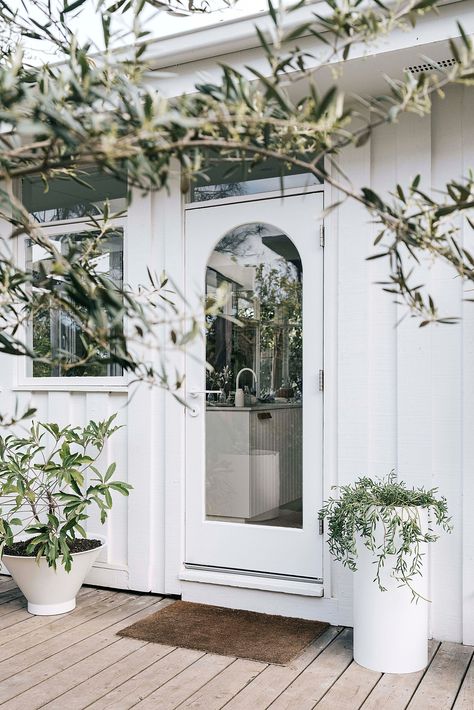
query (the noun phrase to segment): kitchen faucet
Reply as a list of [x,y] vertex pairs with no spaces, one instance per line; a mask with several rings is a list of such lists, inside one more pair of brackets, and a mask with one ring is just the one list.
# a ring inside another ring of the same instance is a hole
[[236,377],[235,396],[235,406],[238,407],[244,406],[244,392],[242,388],[239,388],[240,375],[244,372],[248,371],[252,373],[256,386],[257,384],[257,376],[255,372],[250,368],[246,367],[241,369],[238,373]]

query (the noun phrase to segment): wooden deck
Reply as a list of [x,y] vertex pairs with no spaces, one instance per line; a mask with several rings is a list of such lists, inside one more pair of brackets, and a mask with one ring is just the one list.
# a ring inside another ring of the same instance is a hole
[[118,630],[170,603],[171,599],[88,588],[81,590],[77,609],[69,615],[54,617],[33,617],[26,612],[24,599],[10,580],[0,577],[0,705],[2,709],[29,710],[40,708],[67,710],[86,708],[119,710],[133,708],[160,710],[176,708],[246,710],[304,710],[316,707],[320,710],[398,710],[406,707],[412,710],[474,710],[474,648],[451,643],[430,642],[431,662],[426,672],[406,675],[384,675],[364,669],[352,661],[351,630],[332,627],[301,654],[291,665],[284,667],[117,637]]

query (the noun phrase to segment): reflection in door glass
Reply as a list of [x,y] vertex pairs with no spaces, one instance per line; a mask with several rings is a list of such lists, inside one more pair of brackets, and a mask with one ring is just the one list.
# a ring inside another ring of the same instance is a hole
[[206,357],[213,370],[207,373],[206,440],[206,519],[222,521],[302,528],[302,266],[300,256],[292,241],[276,227],[261,222],[238,226],[220,240],[208,260],[206,276],[206,295],[211,298],[219,286],[225,284],[230,294],[223,315],[208,317]]

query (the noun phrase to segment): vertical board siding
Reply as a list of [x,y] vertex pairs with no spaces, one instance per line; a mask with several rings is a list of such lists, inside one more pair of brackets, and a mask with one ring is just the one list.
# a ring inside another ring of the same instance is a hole
[[[337,387],[337,418],[338,422],[337,451],[338,463],[336,484],[343,485],[367,471],[368,458],[369,405],[368,396],[369,374],[368,351],[369,336],[368,331],[368,316],[369,286],[367,257],[370,248],[372,233],[367,212],[356,203],[350,200],[344,202],[337,211],[338,249],[339,260],[338,267],[337,316],[338,340]],[[344,154],[344,170],[356,188],[370,184],[370,143],[359,149],[348,148]],[[339,617],[344,625],[352,621],[352,573],[337,563],[333,568],[333,595],[338,599]],[[334,474],[325,467],[325,475],[331,478]]]
[[[338,381],[339,457],[338,483],[342,484],[353,479],[354,475],[366,472],[368,463],[368,423],[369,417],[368,394],[369,375],[368,362],[368,300],[369,286],[367,257],[371,242],[372,231],[367,213],[354,201],[348,200],[340,206],[338,214],[338,225],[340,244],[339,258],[338,323],[339,328],[338,337],[339,346]],[[370,183],[370,146],[368,142],[364,147],[357,150],[350,148],[344,153],[344,170],[356,188]]]
[[[431,617],[433,635],[438,639],[462,640],[462,371],[462,342],[463,330],[461,324],[447,326],[435,326],[431,332],[432,355],[431,405],[432,409],[432,469],[433,483],[448,500],[455,525],[452,535],[442,535],[440,539],[432,548],[431,594],[436,596],[436,603],[433,607]],[[432,122],[432,190],[441,189],[449,179],[460,179],[462,175],[462,135],[461,128],[463,87],[453,87],[444,100],[436,98],[433,105]],[[432,266],[431,277],[432,289],[441,314],[460,318],[462,312],[463,287],[460,279],[454,277],[452,268],[438,261]]]
[[[420,329],[418,320],[409,317],[405,306],[400,305],[397,313],[399,320],[403,319],[397,326],[397,419],[398,473],[400,478],[412,485],[430,488],[432,484],[432,417],[431,398],[432,376],[432,328]],[[431,187],[431,121],[414,115],[404,115],[394,130],[397,154],[397,182],[403,185],[409,184],[417,175],[421,175],[421,183],[427,191]],[[417,273],[416,281],[425,285],[427,290],[431,289],[431,276],[427,257],[416,267]],[[430,627],[434,607],[430,606]],[[432,574],[432,567],[428,565],[428,576]],[[432,599],[432,589],[430,585],[429,594]]]
[[[432,328],[419,329],[418,320],[406,317],[397,327],[397,416],[398,471],[401,478],[409,480],[412,484],[431,486],[432,435],[431,410]],[[394,130],[397,155],[397,182],[404,185],[412,181],[417,174],[421,175],[422,184],[427,190],[431,186],[431,138],[430,121],[410,115],[403,117]],[[417,269],[417,282],[423,283],[430,289],[430,272],[426,260]],[[396,315],[400,318],[407,315],[406,308],[401,304]]]
[[[157,540],[157,548],[162,543],[163,566],[159,568],[164,577],[159,579],[162,589],[171,594],[181,594],[181,584],[178,578],[184,558],[185,502],[185,443],[186,411],[176,398],[161,392],[161,397],[158,402],[161,414],[160,427],[158,435],[162,444],[159,451],[163,483],[161,491],[162,499],[162,514],[155,524],[160,525],[161,540]],[[155,197],[155,227],[161,248],[158,262],[184,291],[185,275],[183,198],[180,187],[180,165],[174,160],[170,174],[171,195]],[[169,361],[170,371],[181,373],[185,372],[183,352],[171,351]],[[157,592],[160,588],[155,586]]]
[[[102,421],[107,419],[109,415],[108,398],[101,393],[89,392],[85,395],[86,401],[86,421]],[[92,536],[100,534],[108,540],[110,537],[110,518],[102,525],[100,521],[100,511],[96,508],[91,506],[88,513],[89,517],[86,523],[86,527],[88,535]],[[107,450],[113,446],[112,440],[106,443],[104,450],[97,461],[97,467],[99,471],[103,471],[107,465]],[[110,549],[108,545],[107,548],[101,551],[97,561],[104,563],[108,562],[108,557]],[[94,473],[89,469],[87,476],[87,485],[91,485],[96,477]]]
[[[383,260],[363,261],[375,249],[367,245],[366,234],[371,234],[367,214],[344,205],[339,213],[339,335],[340,339],[338,385],[338,483],[354,480],[361,472],[380,476],[395,466],[401,479],[415,486],[436,487],[447,497],[455,528],[452,535],[444,535],[430,550],[430,627],[434,638],[472,643],[474,631],[474,526],[472,522],[474,439],[474,304],[463,303],[463,287],[448,266],[426,260],[417,268],[417,278],[435,298],[442,315],[462,316],[462,322],[454,326],[436,326],[420,329],[417,321],[408,317],[399,322],[406,310],[383,292],[376,282],[387,279],[387,265]],[[370,143],[370,150],[363,149],[346,155],[344,167],[357,187],[368,185],[383,196],[393,191],[397,182],[406,185],[419,173],[425,190],[440,189],[449,178],[461,178],[474,163],[473,99],[465,90],[458,87],[434,103],[431,117],[403,116],[398,124],[377,130]],[[350,579],[336,571],[338,596],[343,600],[350,595]],[[471,232],[463,237],[474,250],[474,239]],[[353,244],[358,234],[358,248]]]
[[[164,473],[161,464],[161,452],[163,447],[161,414],[158,410],[159,394],[155,388],[143,384],[137,386],[131,385],[128,406],[128,463],[129,481],[134,488],[128,502],[128,558],[131,588],[141,591],[163,591],[163,560],[165,543],[163,533],[155,536],[156,521],[163,518],[164,509],[162,492]],[[144,284],[149,286],[147,265],[153,273],[160,273],[163,267],[158,248],[163,237],[158,225],[153,197],[140,194],[137,190],[128,213],[127,281],[134,290]],[[152,348],[144,348],[138,343],[139,356],[147,362],[151,362],[159,368],[159,354]],[[167,199],[166,192],[158,196],[159,205]],[[159,584],[158,590],[154,585]]]
[[[60,425],[85,426],[91,419],[102,420],[117,412],[117,424],[126,426],[114,433],[97,463],[99,470],[104,471],[113,460],[117,465],[115,477],[126,482],[128,478],[127,451],[127,393],[74,391],[34,391],[34,384],[31,392],[21,391],[13,394],[20,412],[30,406],[36,409],[35,419],[42,422],[54,422]],[[85,526],[89,536],[98,534],[106,538],[107,547],[102,553],[98,561],[101,573],[98,578],[93,571],[90,582],[111,587],[128,587],[127,574],[116,577],[116,569],[126,570],[128,563],[128,543],[127,526],[128,509],[127,499],[114,492],[114,505],[104,526],[100,524],[99,514],[91,508],[90,517]],[[15,426],[19,433],[24,432],[29,428],[30,422],[26,420]],[[88,474],[89,481],[94,475]]]
[[[369,296],[369,347],[368,356],[370,377],[368,386],[369,398],[369,451],[368,474],[373,475],[385,475],[397,466],[397,308],[392,295],[382,291],[380,283],[387,280],[386,262],[382,259],[375,259],[368,262]],[[375,192],[385,197],[393,190],[397,180],[397,145],[394,139],[393,126],[381,126],[374,134],[371,147],[371,171],[370,178],[372,187]],[[377,248],[371,245],[368,254],[373,255],[377,253]]]
[[[117,465],[114,476],[118,480],[128,482],[129,474],[127,463],[128,437],[127,432],[128,410],[126,394],[111,393],[108,397],[108,417],[116,413],[115,425],[122,427],[114,433],[106,452],[106,459],[104,463],[107,467],[114,461]],[[114,505],[108,521],[108,562],[115,565],[127,566],[128,560],[128,498],[119,494],[114,495]]]
[[[474,516],[473,512],[474,502],[474,303],[464,301],[462,305],[462,432],[462,502],[463,508],[462,521],[463,525],[462,540],[463,548],[461,561],[463,613],[462,619],[463,627],[463,643],[474,645]],[[466,88],[463,95],[461,131],[462,135],[463,157],[462,174],[467,175],[469,169],[474,169],[474,92]],[[464,233],[464,247],[474,254],[474,231],[466,223]],[[465,296],[472,299],[474,294],[471,289]]]

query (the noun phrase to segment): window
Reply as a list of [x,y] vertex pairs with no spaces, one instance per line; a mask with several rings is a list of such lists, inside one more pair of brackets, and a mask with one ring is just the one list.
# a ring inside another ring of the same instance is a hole
[[225,161],[210,154],[206,172],[206,176],[201,175],[193,182],[189,196],[189,202],[198,202],[270,192],[299,188],[307,188],[322,182],[313,175],[297,167],[289,167],[275,160],[268,160],[256,165],[251,165],[251,161]]
[[[66,359],[80,361],[86,352],[78,324],[66,311],[54,308],[43,310],[36,315],[30,329],[31,344],[38,357],[53,358],[66,354]],[[118,286],[123,286],[123,228],[116,228],[108,234],[106,238],[102,238],[94,256],[96,270],[106,275]],[[64,369],[60,364],[54,366],[41,360],[29,363],[29,375],[35,377],[82,376],[113,376],[122,375],[122,368],[115,364],[101,363],[99,354],[99,360],[82,366]],[[41,247],[28,241],[26,251],[27,268],[32,271],[35,280],[39,280],[41,272],[49,272],[50,255]],[[48,235],[62,254],[67,254],[71,247],[80,242],[89,241],[95,236],[92,230],[81,230],[73,232]],[[57,276],[55,287],[59,290],[63,287],[61,277]],[[103,356],[105,361],[107,355],[104,351]]]
[[[78,183],[71,179],[55,178],[50,180],[47,192],[40,177],[28,178],[22,181],[22,195],[23,203],[37,221],[43,225],[44,233],[52,241],[59,252],[66,255],[74,248],[91,244],[97,233],[87,222],[87,215],[100,216],[102,204],[108,199],[113,213],[126,207],[127,185],[112,177],[89,173],[84,177],[89,186]],[[94,362],[81,362],[87,352],[78,323],[65,309],[46,308],[36,314],[29,328],[29,340],[38,358],[35,362],[29,361],[26,375],[34,377],[114,377],[123,375],[123,370],[118,364],[107,362],[107,352],[99,353]],[[123,285],[124,220],[117,218],[112,229],[96,243],[91,258],[97,271],[104,274],[119,287]],[[33,273],[34,282],[39,283],[42,274],[49,273],[51,257],[45,248],[27,239],[25,254],[27,269]],[[78,362],[77,366],[65,368],[60,364],[52,364],[46,360],[60,360]],[[55,279],[54,286],[59,292],[65,286],[59,274]],[[114,329],[124,327],[120,324],[111,326],[111,335]],[[62,225],[51,225],[56,221],[62,221]]]
[[80,182],[66,176],[49,179],[47,188],[41,177],[35,176],[22,179],[22,202],[37,222],[42,223],[70,220],[75,220],[92,215],[99,215],[105,199],[109,200],[112,214],[125,210],[127,205],[127,188],[126,183],[112,176],[88,172],[80,175]]
[[300,255],[292,240],[277,227],[264,223],[248,223],[239,226],[224,235],[214,249],[207,263],[206,276],[206,295],[212,299],[217,287],[225,282],[230,296],[225,314],[207,318],[206,360],[214,369],[207,373],[206,388],[209,392],[206,409],[206,519],[285,527],[301,528],[303,519],[303,429],[303,349],[302,308],[303,268]]

